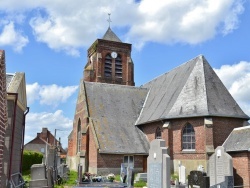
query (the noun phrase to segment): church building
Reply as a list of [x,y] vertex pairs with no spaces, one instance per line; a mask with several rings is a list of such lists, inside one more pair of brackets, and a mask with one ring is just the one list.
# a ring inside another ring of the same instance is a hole
[[139,87],[134,86],[134,68],[131,56],[131,44],[123,43],[109,27],[102,39],[97,39],[88,50],[88,58],[80,84],[73,125],[73,129],[68,138],[68,150],[67,163],[71,169],[76,170],[79,164],[83,165],[83,171],[98,174],[105,174],[110,173],[119,174],[121,163],[132,164],[136,172],[147,172],[147,160],[150,142],[155,139],[165,139],[171,159],[171,172],[178,172],[179,160],[186,168],[188,173],[201,165],[206,169],[209,156],[213,153],[217,146],[221,146],[234,129],[246,125],[249,118],[242,110],[233,98],[202,54],[168,72]]

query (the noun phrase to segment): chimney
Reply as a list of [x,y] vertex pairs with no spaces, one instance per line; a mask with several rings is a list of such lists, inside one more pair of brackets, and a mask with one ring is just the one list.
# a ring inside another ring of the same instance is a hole
[[47,128],[42,128],[42,133],[47,133],[48,129],[47,131]]

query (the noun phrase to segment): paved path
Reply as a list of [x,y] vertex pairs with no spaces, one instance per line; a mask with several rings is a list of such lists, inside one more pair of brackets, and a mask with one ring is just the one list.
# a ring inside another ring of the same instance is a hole
[[125,185],[120,183],[114,182],[95,182],[91,183],[81,184],[72,188],[82,188],[80,187],[95,188],[97,187],[101,188],[99,187],[108,188],[123,188],[127,186]]

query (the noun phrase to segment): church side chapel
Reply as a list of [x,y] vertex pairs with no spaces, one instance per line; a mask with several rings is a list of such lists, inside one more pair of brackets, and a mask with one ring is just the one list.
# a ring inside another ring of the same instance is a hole
[[135,172],[147,172],[147,160],[150,142],[155,139],[165,139],[171,159],[171,173],[178,172],[179,160],[187,168],[187,174],[201,165],[207,170],[208,157],[213,154],[217,146],[221,146],[234,129],[245,125],[249,118],[241,109],[211,67],[202,54],[168,72],[139,87],[134,86],[134,68],[131,56],[131,44],[123,43],[109,27],[102,39],[97,39],[88,50],[88,58],[80,84],[73,125],[73,129],[68,138],[68,150],[67,163],[71,169],[76,170],[79,164],[83,165],[83,171],[98,174],[106,174],[110,173],[119,174],[121,163],[133,164]]

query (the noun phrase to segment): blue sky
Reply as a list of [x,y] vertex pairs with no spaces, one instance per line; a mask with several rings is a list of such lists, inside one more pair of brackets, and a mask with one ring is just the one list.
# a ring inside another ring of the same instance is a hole
[[71,2],[56,0],[52,1],[46,0],[35,1],[31,0],[9,0],[0,2],[0,49],[5,50],[7,73],[20,72],[25,72],[27,87],[28,104],[30,111],[27,116],[25,142],[29,141],[35,137],[37,132],[41,132],[42,127],[47,127],[53,134],[55,129],[60,129],[56,135],[62,139],[63,146],[67,148],[67,138],[72,127],[79,82],[83,75],[83,68],[87,60],[86,50],[98,38],[102,38],[108,27],[108,13],[111,13],[111,28],[123,42],[127,42],[133,45],[132,57],[135,67],[135,83],[139,86],[201,54],[203,54],[246,114],[250,115],[250,4],[250,0],[153,0],[143,0],[139,1],[127,0],[122,1],[118,0],[93,0],[89,1],[83,0],[75,0]]

